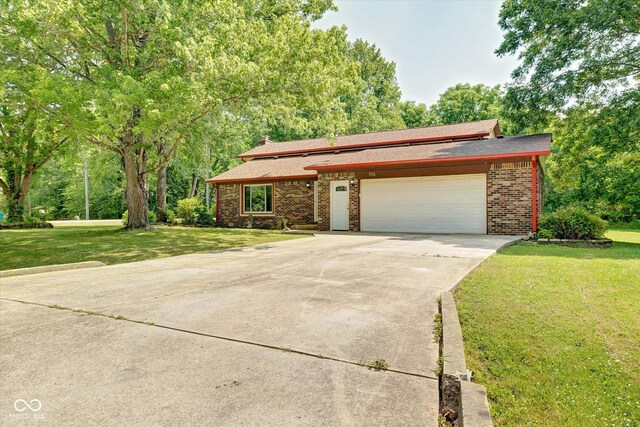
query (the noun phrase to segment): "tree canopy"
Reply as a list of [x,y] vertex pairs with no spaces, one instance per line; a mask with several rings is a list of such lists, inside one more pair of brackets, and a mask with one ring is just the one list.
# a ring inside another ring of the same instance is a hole
[[502,111],[512,122],[516,131],[546,130],[554,132],[553,153],[549,160],[550,208],[568,204],[585,205],[607,218],[615,220],[630,220],[640,218],[640,208],[637,198],[640,175],[639,161],[640,73],[640,3],[636,0],[553,1],[549,0],[506,0],[501,7],[499,25],[505,32],[503,42],[495,53],[502,55],[517,54],[521,63],[512,73],[513,80],[507,87]]
[[[130,0],[111,2],[87,0],[36,2],[16,1],[2,14],[2,23],[7,35],[3,50],[7,55],[56,77],[60,90],[74,93],[81,107],[75,114],[79,119],[77,129],[87,141],[121,155],[125,176],[130,228],[148,227],[148,193],[145,175],[167,165],[193,125],[215,111],[231,110],[242,104],[258,104],[264,110],[287,117],[294,111],[305,108],[318,118],[330,110],[339,95],[349,88],[351,67],[343,54],[346,39],[344,31],[335,27],[327,31],[311,30],[309,23],[331,7],[331,2],[320,0],[243,1],[189,2],[166,0]],[[157,144],[166,144],[166,150],[157,150]]]
[[119,0],[111,2],[92,0],[15,0],[0,8],[0,187],[10,220],[19,220],[30,206],[45,206],[55,216],[72,217],[81,213],[83,206],[82,178],[85,164],[90,168],[92,213],[102,217],[121,215],[128,207],[128,228],[149,227],[149,208],[155,208],[159,219],[182,198],[204,194],[204,177],[237,165],[237,154],[255,146],[263,135],[276,141],[340,135],[498,118],[504,135],[553,131],[554,141],[546,175],[548,208],[580,203],[611,219],[629,220],[640,217],[638,200],[640,105],[640,3],[634,0],[592,1],[504,0],[498,24],[505,35],[497,55],[518,55],[520,62],[506,86],[460,83],[446,89],[432,106],[402,99],[395,68],[376,45],[363,39],[347,40],[347,28],[314,29],[312,23],[334,8],[331,0],[232,0],[185,2],[174,0]]
[[512,73],[513,81],[508,88],[506,101],[508,109],[521,128],[542,123],[549,118],[545,112],[557,112],[572,104],[595,99],[610,99],[625,91],[637,89],[640,72],[640,3],[636,0],[594,0],[585,2],[581,0],[505,0],[502,5],[498,24],[505,33],[503,40],[496,53],[500,56],[517,54],[521,62]]

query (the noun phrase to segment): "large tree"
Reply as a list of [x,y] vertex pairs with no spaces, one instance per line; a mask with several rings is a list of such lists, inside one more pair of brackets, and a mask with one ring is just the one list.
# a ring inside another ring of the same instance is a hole
[[336,28],[325,31],[310,29],[310,23],[333,5],[327,0],[231,1],[126,0],[109,2],[94,0],[48,0],[39,2],[17,1],[2,14],[2,25],[10,29],[9,36],[16,41],[11,55],[60,77],[60,91],[73,91],[83,106],[80,129],[91,143],[115,152],[120,156],[126,182],[126,198],[129,211],[127,228],[149,227],[147,174],[155,172],[168,164],[193,126],[214,112],[231,109],[244,104],[258,104],[270,111],[287,111],[311,107],[320,114],[331,109],[339,95],[345,91],[350,77],[350,68],[343,54],[346,41],[344,30]]
[[25,203],[30,190],[34,174],[52,159],[58,149],[74,135],[69,132],[71,118],[69,109],[73,110],[65,93],[58,90],[56,77],[24,64],[5,54],[7,46],[3,44],[0,48],[0,111],[0,189],[4,197],[7,208],[7,219],[11,222],[21,222],[25,215]]
[[405,101],[400,104],[400,113],[406,127],[410,128],[431,126],[437,124],[437,120],[427,106],[423,103],[417,103],[414,101]]
[[512,72],[513,81],[508,87],[506,98],[507,110],[516,124],[523,128],[545,123],[549,118],[549,112],[558,112],[569,106],[585,101],[590,103],[594,97],[608,99],[628,90],[637,90],[640,73],[640,3],[636,0],[505,0],[500,11],[499,24],[505,33],[503,41],[495,53],[501,56],[517,54],[521,64]]
[[569,108],[563,116],[553,122],[552,128],[554,136],[553,153],[548,162],[548,174],[551,179],[550,196],[550,208],[556,208],[563,205],[574,204],[582,205],[608,219],[615,221],[625,221],[640,219],[640,92],[630,92],[613,100],[609,105],[593,104],[586,103]]
[[554,130],[554,141],[548,169],[550,180],[550,208],[568,204],[582,204],[611,219],[629,220],[640,217],[637,184],[640,180],[640,150],[638,133],[640,112],[640,3],[636,0],[535,0],[508,0],[503,3],[498,23],[505,32],[502,44],[496,51],[498,55],[517,54],[521,63],[512,73],[513,80],[507,87],[504,110],[519,130]]
[[491,87],[483,84],[471,85],[467,83],[463,84],[461,83],[448,88],[440,95],[438,101],[429,109],[435,124],[447,124],[472,121],[495,118],[499,117],[502,98],[501,88],[498,86]]
[[[424,104],[411,101],[405,101],[400,104],[400,114],[406,126],[410,128],[430,126],[497,118],[501,116],[502,92],[499,86],[492,87],[482,84],[473,85],[466,83],[460,83],[446,89],[439,97],[436,103],[428,107]],[[505,123],[501,120],[501,124],[504,128]]]
[[353,93],[342,98],[348,121],[346,130],[348,134],[403,128],[405,124],[401,117],[400,104],[401,92],[397,81],[395,63],[386,60],[377,46],[359,38],[355,42],[351,43],[347,51],[347,57],[357,63],[360,77]]

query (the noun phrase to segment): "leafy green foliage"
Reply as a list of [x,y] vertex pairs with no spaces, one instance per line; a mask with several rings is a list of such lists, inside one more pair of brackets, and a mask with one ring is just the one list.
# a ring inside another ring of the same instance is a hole
[[440,96],[436,104],[431,107],[430,111],[435,120],[435,124],[446,124],[499,118],[501,104],[502,94],[499,86],[491,87],[481,84],[472,86],[468,84],[458,84],[447,89]]
[[607,222],[594,215],[590,214],[581,208],[573,207],[568,207],[552,213],[544,214],[540,220],[540,228],[543,235],[551,234],[554,238],[565,239],[599,239],[603,237],[607,229]]
[[72,121],[71,112],[79,108],[78,103],[69,97],[67,93],[56,89],[57,80],[49,74],[18,60],[7,52],[12,43],[3,36],[0,43],[0,190],[4,196],[8,221],[21,221],[25,213],[25,205],[34,174],[49,162],[59,148],[73,136],[69,125]]
[[347,48],[347,57],[358,65],[360,81],[355,92],[342,98],[347,116],[348,124],[345,130],[347,134],[369,132],[392,129],[399,129],[405,127],[398,107],[400,102],[401,93],[396,78],[395,63],[386,61],[378,47],[361,39],[358,39]]
[[460,83],[446,89],[439,97],[438,101],[430,107],[410,101],[404,102],[400,105],[401,117],[408,128],[421,127],[500,118],[500,122],[503,133],[509,133],[510,129],[507,120],[503,119],[502,103],[503,99],[503,94],[500,86],[491,87],[483,84],[471,85],[467,83]]
[[549,208],[553,209],[564,205],[579,204],[611,221],[629,221],[640,218],[640,92],[631,92],[613,100],[607,105],[589,103],[569,109],[562,120],[558,120],[553,124],[554,142],[548,164],[548,174],[553,183],[549,190]]
[[199,205],[195,210],[196,222],[197,224],[207,226],[215,226],[215,215],[203,205]]
[[[148,225],[148,197],[146,176],[169,162],[194,125],[215,111],[230,111],[248,105],[274,116],[290,117],[298,110],[313,111],[312,119],[322,122],[322,117],[330,115],[340,95],[348,91],[355,68],[349,64],[343,52],[347,43],[344,29],[334,27],[326,31],[312,30],[309,24],[333,5],[327,1],[283,0],[271,2],[260,2],[256,0],[201,2],[197,5],[171,0],[106,2],[82,1],[13,2],[12,7],[4,10],[1,18],[8,34],[3,53],[35,68],[44,75],[55,77],[58,91],[73,94],[77,105],[75,128],[83,139],[120,154],[125,177],[130,229]],[[158,144],[167,144],[167,151],[159,156]]]
[[400,114],[407,128],[426,127],[436,124],[437,120],[433,115],[429,108],[424,104],[411,101],[407,101],[400,104]]
[[189,225],[193,225],[197,223],[199,209],[202,208],[202,200],[198,197],[193,197],[179,200],[177,204],[177,216],[182,220],[182,224]]
[[175,222],[176,218],[175,214],[172,209],[168,209],[163,211],[163,217],[164,217],[167,224],[170,224]]
[[502,44],[495,52],[500,56],[517,54],[522,61],[512,74],[513,80],[507,87],[502,110],[513,133],[553,131],[554,137],[548,170],[547,208],[551,210],[570,205],[580,205],[612,221],[631,221],[640,218],[640,94],[640,3],[635,0],[596,1],[508,0],[502,4],[499,24],[505,32]]
[[124,178],[118,156],[112,152],[98,149],[87,144],[69,144],[58,151],[57,155],[34,176],[29,197],[32,206],[42,206],[50,219],[72,219],[76,217],[85,218],[84,170],[85,162],[88,169],[90,218],[95,219],[101,219],[120,218],[126,206],[124,198]]
[[560,111],[570,103],[576,101],[580,103],[595,96],[604,99],[618,95],[623,91],[638,87],[638,78],[640,74],[640,3],[635,0],[599,0],[586,2],[578,0],[557,1],[553,0],[508,0],[503,3],[500,13],[499,25],[505,32],[503,42],[496,51],[499,56],[517,54],[522,61],[512,74],[514,81],[508,88],[507,103],[513,119],[522,127],[547,121],[547,111]]

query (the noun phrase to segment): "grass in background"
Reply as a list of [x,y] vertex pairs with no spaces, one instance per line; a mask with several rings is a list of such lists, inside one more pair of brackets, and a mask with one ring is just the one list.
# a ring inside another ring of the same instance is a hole
[[219,228],[195,228],[158,226],[153,231],[125,231],[120,229],[121,225],[108,225],[106,226],[67,226],[48,229],[14,230],[0,230],[0,270],[86,261],[101,261],[107,264],[114,264],[200,252],[205,252],[236,247],[252,245],[304,237],[300,235],[262,230],[225,229]]
[[467,363],[474,372],[476,381],[487,387],[492,414],[496,425],[523,426],[640,426],[640,267],[640,230],[612,230],[607,235],[615,241],[612,249],[591,249],[528,245],[523,244],[505,249],[489,259],[465,279],[455,296],[463,330]]

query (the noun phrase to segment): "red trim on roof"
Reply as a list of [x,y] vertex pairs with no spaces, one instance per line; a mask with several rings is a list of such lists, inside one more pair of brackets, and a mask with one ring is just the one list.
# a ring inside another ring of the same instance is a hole
[[276,180],[299,180],[304,179],[309,180],[313,180],[317,178],[317,176],[312,174],[307,174],[305,175],[300,175],[278,176],[272,176],[249,178],[238,178],[226,179],[218,180],[214,178],[204,181],[211,184],[241,183],[250,182],[268,182]]
[[498,154],[479,156],[450,157],[444,158],[421,159],[411,160],[384,161],[359,163],[322,165],[311,165],[303,168],[306,170],[317,170],[315,171],[328,170],[357,169],[388,166],[417,165],[425,164],[464,161],[502,159],[534,156],[549,155],[551,150],[545,150],[545,151]]
[[404,144],[408,143],[427,142],[445,141],[485,137],[490,135],[490,132],[484,132],[475,134],[442,136],[429,138],[420,138],[400,140],[382,142],[354,144],[337,146],[331,146],[285,151],[255,154],[242,154],[237,157],[242,159],[249,158],[255,158],[279,156],[306,153],[332,151],[339,151],[356,148],[366,148],[380,146],[391,146]]

